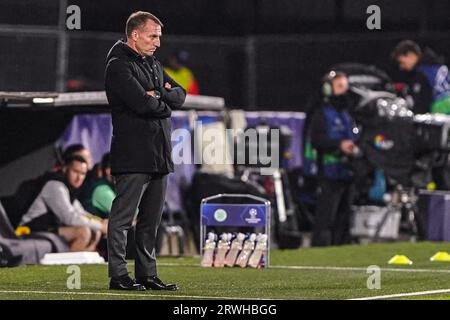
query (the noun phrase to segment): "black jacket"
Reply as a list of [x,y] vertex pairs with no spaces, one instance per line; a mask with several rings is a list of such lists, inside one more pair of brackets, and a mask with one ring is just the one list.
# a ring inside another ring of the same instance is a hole
[[[107,62],[105,74],[105,90],[112,114],[113,134],[111,145],[111,166],[112,174],[129,173],[168,173],[173,171],[173,163],[171,157],[171,123],[170,116],[173,109],[181,108],[185,100],[186,94],[185,90],[172,79],[164,71],[159,61],[152,57],[145,58],[132,49],[120,39],[111,49],[107,56]],[[161,98],[157,99],[146,94],[151,90],[158,90],[161,94]],[[172,89],[164,89],[165,82],[171,83]]]
[[429,83],[425,75],[417,70],[412,70],[414,71],[409,72],[407,78],[407,86],[408,84],[407,94],[411,96],[414,102],[413,110],[415,114],[422,114],[431,112],[431,106],[433,99],[432,92],[432,88]]
[[422,114],[431,112],[431,106],[433,102],[433,88],[429,81],[424,73],[419,70],[419,65],[429,65],[429,66],[437,64],[440,65],[445,63],[444,59],[436,54],[430,48],[425,48],[424,52],[419,62],[415,68],[411,71],[407,73],[407,77],[406,81],[408,86],[407,94],[411,96],[414,102],[414,106],[413,110],[415,114]]

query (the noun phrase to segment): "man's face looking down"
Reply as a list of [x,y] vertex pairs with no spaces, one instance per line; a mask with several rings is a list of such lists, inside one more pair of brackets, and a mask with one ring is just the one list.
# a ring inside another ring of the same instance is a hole
[[136,51],[142,55],[147,56],[152,56],[155,52],[160,46],[160,39],[162,35],[162,31],[161,26],[152,20],[148,19],[144,25],[132,31],[131,38],[135,45]]

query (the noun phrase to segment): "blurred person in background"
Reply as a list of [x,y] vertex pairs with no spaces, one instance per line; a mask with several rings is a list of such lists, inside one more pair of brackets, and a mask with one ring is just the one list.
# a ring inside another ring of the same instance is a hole
[[[63,153],[62,158],[64,164],[65,159],[69,158],[75,155],[80,156],[86,160],[88,167],[88,171],[85,178],[84,182],[80,188],[78,193],[79,197],[82,201],[83,205],[85,205],[84,199],[90,198],[91,192],[91,187],[102,175],[101,168],[100,164],[94,164],[92,155],[89,149],[88,149],[81,144],[72,144],[67,147]],[[55,168],[58,169],[58,167]]]
[[63,155],[63,159],[66,158],[76,155],[83,157],[86,161],[88,171],[93,169],[94,165],[92,155],[89,149],[88,149],[81,144],[75,144],[68,146],[65,150]]
[[319,193],[315,213],[315,219],[312,238],[312,246],[319,246],[338,245],[350,242],[350,229],[351,207],[353,199],[353,173],[346,163],[348,159],[357,149],[354,142],[355,138],[353,127],[354,122],[347,110],[350,106],[348,95],[349,86],[347,76],[343,73],[331,71],[323,78],[322,89],[323,101],[318,110],[312,113],[310,121],[310,136],[312,145],[317,151],[317,159],[319,179]]
[[45,176],[46,181],[41,181],[43,187],[39,192],[29,208],[22,218],[19,225],[28,227],[33,232],[52,232],[59,235],[70,243],[71,251],[94,251],[102,233],[107,234],[107,220],[102,220],[93,216],[85,210],[77,198],[77,193],[83,183],[86,176],[88,166],[86,160],[82,157],[78,155],[73,155],[65,159],[65,163],[61,170]]
[[[94,169],[92,171],[96,173],[91,175],[91,179],[85,181],[85,182],[80,193],[80,201],[85,209],[96,216],[104,219],[108,219],[111,209],[113,201],[116,196],[114,188],[113,179],[111,173],[110,152],[103,155],[101,162],[94,165]],[[107,260],[107,242],[105,238],[102,238],[97,247],[97,251]],[[132,236],[133,232],[131,232],[127,242],[134,239]],[[133,253],[128,255],[128,258],[132,258],[135,250],[129,250]]]
[[97,86],[95,82],[82,75],[74,75],[76,76],[69,77],[69,78],[66,82],[66,92],[81,92],[88,91],[101,90]]
[[404,40],[397,44],[391,54],[391,58],[398,64],[399,69],[406,73],[407,95],[411,96],[413,104],[413,110],[415,114],[420,114],[432,112],[450,114],[450,78],[448,68],[444,63],[444,59],[436,55],[431,49],[427,48],[423,51],[418,44],[410,40]]
[[56,171],[61,170],[64,165],[65,159],[72,157],[73,155],[77,155],[82,157],[84,158],[86,162],[88,167],[88,171],[92,170],[94,167],[93,159],[90,150],[85,147],[81,144],[73,144],[68,146],[67,146],[64,151],[60,157],[57,161],[54,167],[54,171]]
[[99,176],[94,178],[90,183],[91,184],[85,186],[85,192],[83,192],[84,197],[80,199],[84,207],[90,212],[95,215],[105,219],[108,218],[112,205],[113,201],[116,196],[114,189],[113,178],[111,174],[111,168],[110,153],[105,153],[102,158],[101,163],[97,165],[99,172]]
[[[183,105],[186,95],[186,91],[165,72],[154,54],[160,46],[163,25],[159,19],[150,13],[140,11],[134,13],[128,18],[125,29],[127,38],[126,42],[121,40],[117,41],[108,53],[105,75],[105,90],[112,113],[113,134],[111,145],[111,173],[114,177],[117,196],[114,200],[109,217],[108,242],[108,258],[110,283],[109,288],[115,290],[177,290],[176,284],[165,284],[157,277],[156,254],[156,237],[163,210],[167,186],[167,175],[175,169],[171,156],[171,109],[179,109]],[[136,254],[135,263],[135,280],[129,277],[126,258],[127,235],[132,228],[136,210],[139,209],[135,231]]]
[[164,67],[164,69],[170,77],[186,90],[187,93],[193,95],[199,95],[199,87],[196,79],[192,71],[185,65],[189,57],[189,53],[183,50],[181,51],[173,52],[168,58]]

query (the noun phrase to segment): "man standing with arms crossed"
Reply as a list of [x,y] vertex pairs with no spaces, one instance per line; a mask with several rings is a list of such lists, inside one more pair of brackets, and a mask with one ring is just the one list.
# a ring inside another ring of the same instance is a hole
[[[171,122],[170,118],[172,109],[181,108],[187,93],[164,72],[162,66],[153,56],[155,52],[160,46],[163,25],[159,19],[150,13],[140,11],[134,13],[128,18],[126,26],[126,42],[120,40],[113,46],[108,54],[105,76],[105,89],[112,114],[113,134],[111,145],[111,172],[114,177],[117,196],[113,203],[109,219],[108,234],[108,248],[110,289],[143,291],[144,290],[177,290],[177,286],[163,283],[157,276],[155,249],[156,235],[163,209],[167,184],[167,175],[174,170],[171,155]],[[135,281],[128,274],[126,258],[126,239],[136,213],[138,208],[135,236],[136,242]]]

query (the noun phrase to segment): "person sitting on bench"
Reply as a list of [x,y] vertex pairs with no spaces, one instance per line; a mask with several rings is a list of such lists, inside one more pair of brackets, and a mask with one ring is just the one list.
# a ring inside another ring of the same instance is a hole
[[78,155],[74,155],[67,158],[61,171],[55,173],[50,175],[38,195],[22,218],[19,225],[29,227],[32,232],[37,232],[44,231],[56,233],[70,243],[70,247],[71,251],[95,251],[98,242],[102,234],[106,235],[108,219],[103,220],[92,215],[85,211],[82,205],[76,198],[77,192],[83,183],[88,169],[86,160],[82,157]]

